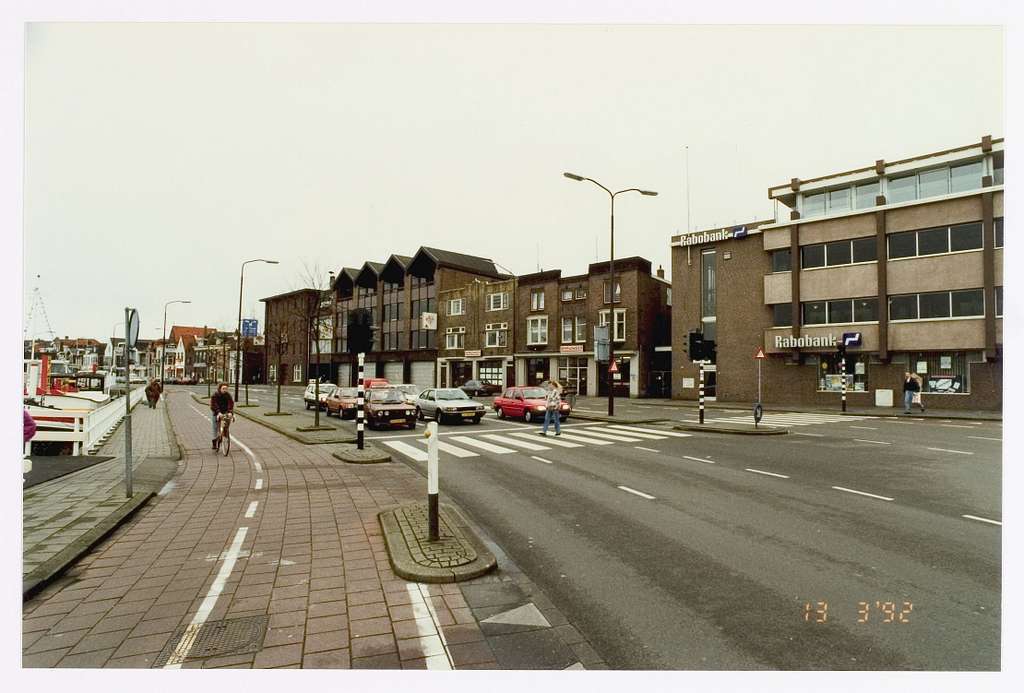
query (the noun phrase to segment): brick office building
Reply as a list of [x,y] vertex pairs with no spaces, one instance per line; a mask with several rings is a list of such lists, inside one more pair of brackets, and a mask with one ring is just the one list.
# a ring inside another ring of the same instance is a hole
[[564,386],[575,389],[581,395],[607,395],[607,373],[594,359],[594,326],[614,323],[614,348],[621,379],[614,381],[618,396],[665,396],[670,382],[670,323],[671,289],[660,267],[657,276],[651,275],[651,262],[639,257],[616,259],[615,270],[617,288],[613,297],[608,262],[590,264],[586,275],[562,277],[559,269],[519,276],[517,281],[514,325],[516,383],[536,384],[556,376]]
[[861,345],[847,349],[849,401],[852,406],[898,403],[905,370],[922,375],[926,404],[942,408],[999,409],[1002,401],[1003,141],[984,137],[979,143],[893,162],[877,161],[870,166],[770,188],[768,196],[785,206],[785,215],[731,229],[716,229],[672,237],[673,283],[678,298],[673,309],[674,397],[696,399],[696,369],[685,353],[688,332],[698,330],[717,343],[717,356],[708,373],[709,395],[722,400],[749,402],[757,397],[757,365],[752,357],[757,347],[764,347],[763,401],[838,406],[841,381],[835,344],[846,334],[860,333]]

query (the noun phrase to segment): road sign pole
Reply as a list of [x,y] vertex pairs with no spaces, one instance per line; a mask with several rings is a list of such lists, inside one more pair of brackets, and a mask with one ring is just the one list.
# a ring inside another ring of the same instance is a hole
[[699,361],[699,423],[703,425],[705,418],[705,396],[704,385],[705,381],[704,370],[704,361]]
[[357,400],[357,450],[364,450],[364,364],[365,352],[358,352],[358,377]]
[[129,346],[131,317],[132,309],[125,307],[125,339],[123,343],[124,370],[125,376],[125,418],[124,422],[125,430],[125,480],[126,498],[131,498],[133,494],[132,465],[132,440],[130,394],[130,353]]
[[428,495],[428,535],[429,541],[439,541],[439,520],[438,497],[439,454],[438,423],[433,421],[428,423],[426,429],[427,445]]
[[840,358],[841,384],[842,387],[841,402],[842,413],[847,411],[847,387],[846,380],[845,355]]

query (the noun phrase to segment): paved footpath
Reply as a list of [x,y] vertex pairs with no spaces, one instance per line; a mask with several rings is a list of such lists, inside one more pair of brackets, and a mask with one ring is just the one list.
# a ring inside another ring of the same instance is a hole
[[178,473],[161,494],[23,607],[23,666],[30,667],[301,668],[604,668],[599,655],[495,545],[500,571],[462,584],[429,585],[403,581],[391,571],[376,514],[382,509],[425,497],[425,479],[404,464],[346,465],[332,457],[330,445],[304,445],[242,418],[232,428],[238,442],[227,459],[210,450],[210,425],[204,408],[184,392],[174,392],[165,400],[184,455]]

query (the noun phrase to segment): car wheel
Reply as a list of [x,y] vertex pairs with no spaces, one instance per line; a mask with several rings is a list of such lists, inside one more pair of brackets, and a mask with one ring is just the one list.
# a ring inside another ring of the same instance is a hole
[[527,423],[534,423],[536,418],[533,412],[529,410],[526,410],[524,418]]
[[416,416],[417,420],[422,421],[424,420],[424,416],[422,411],[418,406],[416,409]]
[[311,406],[309,402],[305,402],[305,409],[307,410],[311,409]]
[[480,416],[478,416],[473,418],[473,423],[476,424],[480,424],[482,417]]
[[438,423],[440,425],[442,422],[442,416],[440,410],[441,409],[436,409],[434,415],[434,421]]
[[504,411],[503,411],[501,407],[496,407],[495,410],[496,416],[500,419],[504,419],[505,417]]

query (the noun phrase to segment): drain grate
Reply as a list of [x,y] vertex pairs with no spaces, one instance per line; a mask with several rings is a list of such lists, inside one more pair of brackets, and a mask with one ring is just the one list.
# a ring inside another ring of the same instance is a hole
[[[219,656],[257,652],[261,647],[268,623],[269,617],[264,615],[238,618],[205,623],[195,632],[192,645],[184,657],[179,653],[175,661],[185,662]],[[190,632],[190,626],[182,626],[175,632],[154,663],[154,667],[159,668],[165,666],[175,653],[186,634]]]

